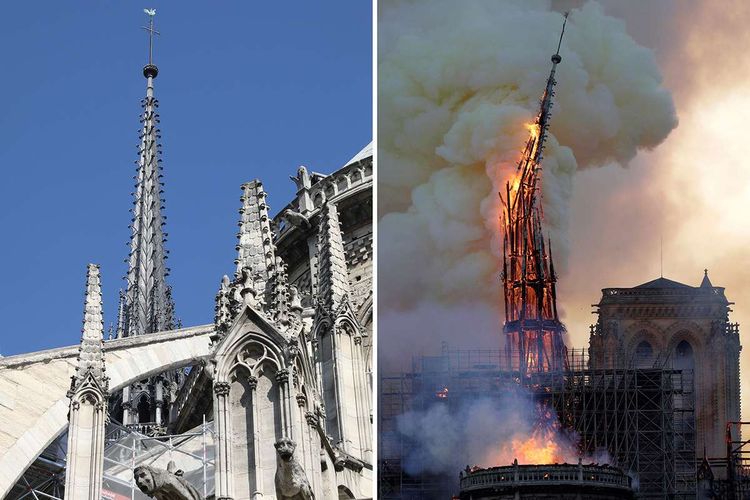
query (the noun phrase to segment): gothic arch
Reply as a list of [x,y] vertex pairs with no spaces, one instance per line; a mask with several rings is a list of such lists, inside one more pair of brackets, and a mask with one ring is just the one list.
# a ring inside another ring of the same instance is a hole
[[151,421],[151,403],[150,399],[147,394],[142,393],[135,399],[136,403],[136,409],[138,417],[138,423],[147,423]]
[[655,355],[665,350],[663,331],[656,325],[649,321],[640,321],[627,328],[625,338],[627,339],[625,355],[630,359],[634,355],[636,347],[644,340],[648,342],[652,347]]
[[312,333],[314,338],[319,338],[327,333],[331,331],[331,327],[333,323],[331,319],[327,317],[323,317],[315,321],[315,328]]
[[76,401],[80,403],[86,403],[94,405],[104,403],[100,392],[92,387],[81,390],[72,396],[72,401]]
[[361,329],[360,325],[356,321],[356,320],[348,316],[344,316],[337,318],[334,324],[334,327],[337,332],[341,330],[341,331],[346,332],[349,336],[353,337],[361,335]]
[[696,353],[692,344],[686,340],[681,340],[672,351],[670,351],[674,368],[684,370],[691,370],[695,371],[697,365],[696,362]]
[[704,335],[703,329],[697,324],[691,321],[678,321],[671,325],[665,330],[664,335],[667,340],[667,348],[670,353],[673,352],[678,343],[684,340],[689,341],[695,353],[702,351],[704,346],[702,339]]
[[278,331],[256,312],[247,306],[235,320],[227,333],[216,348],[215,358],[216,362],[215,371],[215,381],[228,381],[231,373],[239,365],[245,365],[254,376],[258,376],[254,372],[254,367],[260,368],[266,360],[273,363],[278,371],[286,367],[286,361],[284,355],[284,349],[289,342]]
[[357,319],[360,325],[366,326],[372,322],[373,312],[373,296],[370,292],[364,301],[360,306],[357,315]]
[[629,359],[636,368],[651,368],[657,358],[658,352],[654,350],[653,344],[646,339],[642,339],[635,347],[631,353]]

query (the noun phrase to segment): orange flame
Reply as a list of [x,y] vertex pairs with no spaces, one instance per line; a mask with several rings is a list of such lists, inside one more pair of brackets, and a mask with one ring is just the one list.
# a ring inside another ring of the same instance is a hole
[[540,130],[539,124],[535,123],[527,123],[526,122],[525,127],[533,138],[537,139],[539,138]]
[[555,434],[551,432],[540,432],[539,430],[534,432],[531,436],[525,439],[517,438],[512,440],[511,446],[515,458],[522,464],[550,464],[566,462],[564,454]]
[[543,403],[537,407],[537,422],[529,432],[518,432],[510,439],[510,443],[494,451],[488,458],[487,463],[494,465],[510,463],[516,458],[519,464],[536,464],[545,465],[559,463],[576,463],[580,455],[577,444],[567,435],[562,431],[562,427],[555,413]]
[[[535,123],[525,123],[524,126],[528,131],[530,135],[535,141],[534,147],[531,152],[532,157],[536,148],[536,141],[540,135],[540,129],[539,124]],[[515,195],[518,191],[520,187],[521,177],[518,173],[512,174],[512,178],[508,179],[510,186],[511,194]]]

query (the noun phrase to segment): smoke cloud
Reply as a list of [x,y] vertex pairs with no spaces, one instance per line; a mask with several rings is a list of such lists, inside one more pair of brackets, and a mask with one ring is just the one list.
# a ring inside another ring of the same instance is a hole
[[[466,303],[496,311],[501,308],[499,277],[501,257],[498,193],[512,174],[529,130],[523,125],[533,121],[551,64],[550,58],[558,41],[563,15],[552,10],[549,2],[479,0],[468,3],[446,0],[381,2],[379,21],[379,302],[381,312],[401,311],[406,315],[424,301],[456,312]],[[546,230],[552,239],[556,268],[564,271],[569,251],[568,236],[569,211],[576,171],[611,164],[626,165],[640,150],[656,147],[677,124],[672,98],[663,85],[653,54],[628,36],[623,22],[606,15],[598,4],[591,2],[571,12],[561,50],[562,62],[558,67],[555,104],[543,167],[542,194]],[[381,327],[381,357],[387,357],[398,340]]]
[[[403,459],[403,466],[406,473],[414,475],[422,473],[443,474],[453,477],[467,465],[485,467],[511,465],[516,458],[521,463],[577,463],[580,455],[578,435],[561,428],[556,414],[552,408],[538,406],[530,395],[520,389],[516,391],[506,391],[493,398],[482,398],[450,404],[447,400],[433,403],[427,409],[408,411],[397,418],[398,430],[405,439],[407,452]],[[584,457],[583,461],[592,461],[602,464],[611,462],[605,451],[595,457]]]

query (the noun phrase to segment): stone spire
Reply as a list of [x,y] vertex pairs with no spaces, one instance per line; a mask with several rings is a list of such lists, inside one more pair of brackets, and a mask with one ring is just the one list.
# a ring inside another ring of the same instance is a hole
[[276,254],[270,218],[268,214],[269,207],[266,201],[266,194],[260,181],[255,180],[243,185],[242,206],[239,211],[240,215],[237,251],[238,255],[236,262],[236,280],[243,282],[241,291],[244,302],[264,311],[272,321],[285,325],[288,323],[289,303],[289,289],[287,281],[286,266]]
[[238,279],[242,274],[244,269],[248,270],[253,280],[256,293],[265,298],[268,283],[271,277],[271,271],[276,262],[275,247],[272,240],[273,236],[268,213],[269,207],[266,202],[266,194],[260,181],[254,180],[241,186],[243,193],[241,198],[242,206],[239,211],[240,215],[237,251],[238,255],[236,262],[237,267],[235,275]]
[[707,269],[704,269],[704,276],[700,285],[700,288],[713,288],[713,286],[709,278],[707,273],[708,273]]
[[104,329],[103,322],[101,290],[99,266],[89,263],[87,271],[85,302],[81,344],[79,351],[78,362],[71,386],[71,392],[77,391],[90,375],[102,391],[107,392],[108,380],[105,373],[104,355],[102,351],[102,342]]
[[326,202],[321,209],[321,215],[318,240],[318,300],[320,305],[330,312],[335,312],[350,293],[345,252],[336,204]]
[[97,500],[101,498],[105,442],[104,433],[107,417],[108,379],[105,374],[104,356],[102,351],[103,319],[99,267],[93,264],[88,264],[84,313],[83,331],[75,375],[72,377],[71,388],[68,394],[70,401],[68,417],[68,442],[66,458],[65,488],[66,498],[90,500]]
[[[149,54],[149,63],[142,69],[146,82],[146,97],[141,101],[142,109],[139,155],[132,213],[130,251],[128,265],[123,337],[173,329],[172,306],[166,279],[169,271],[166,265],[166,258],[164,224],[161,173],[161,153],[158,106],[158,101],[154,96],[154,81],[159,73]],[[153,14],[148,12],[150,20],[150,48],[155,32],[153,25]]]

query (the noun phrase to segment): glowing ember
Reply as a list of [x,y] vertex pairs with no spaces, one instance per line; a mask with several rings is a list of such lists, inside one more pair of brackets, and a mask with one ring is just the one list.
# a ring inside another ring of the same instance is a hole
[[448,398],[448,394],[449,390],[447,387],[444,387],[443,389],[436,392],[436,397],[441,398],[439,399],[444,399]]

